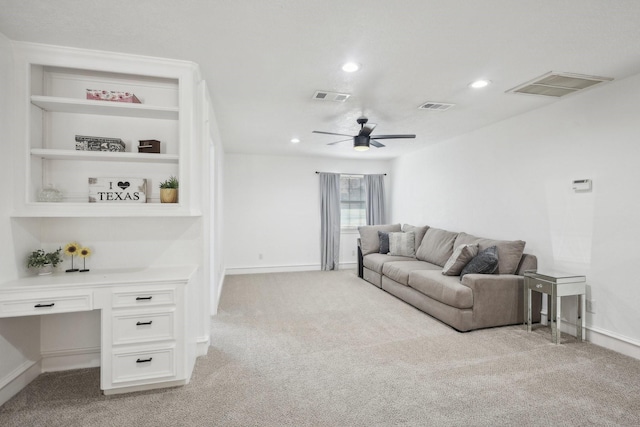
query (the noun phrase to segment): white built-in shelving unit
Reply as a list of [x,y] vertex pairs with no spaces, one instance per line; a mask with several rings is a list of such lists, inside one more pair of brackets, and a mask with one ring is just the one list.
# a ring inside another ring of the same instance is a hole
[[[200,206],[196,195],[199,161],[194,135],[196,131],[196,86],[199,82],[195,65],[186,62],[118,55],[101,52],[79,52],[38,45],[25,45],[18,56],[18,75],[25,79],[16,87],[19,91],[18,120],[26,125],[18,136],[15,159],[18,166],[16,180],[20,190],[15,192],[14,217],[167,216],[200,216]],[[147,180],[147,203],[89,203],[88,178],[143,178]],[[127,146],[124,152],[79,151],[75,149],[75,135],[121,138]],[[86,89],[129,92],[137,96],[142,103],[128,103],[86,99]],[[177,204],[160,204],[159,183],[175,175],[180,181],[179,200]],[[51,186],[63,192],[62,202],[42,202],[38,197],[40,190]],[[161,153],[138,153],[139,140],[161,140]]]

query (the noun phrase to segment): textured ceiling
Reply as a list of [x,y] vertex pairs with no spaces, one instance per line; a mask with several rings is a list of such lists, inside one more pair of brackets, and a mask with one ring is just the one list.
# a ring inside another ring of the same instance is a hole
[[[189,60],[199,63],[210,89],[226,152],[332,156],[383,159],[401,155],[559,100],[523,95],[504,94],[509,89],[552,70],[603,76],[621,79],[640,72],[640,0],[398,0],[199,0],[0,0],[0,31],[10,39]],[[310,133],[317,130],[351,134],[357,132],[356,118],[364,114],[377,126],[376,133],[416,133],[416,140],[390,140],[385,148],[355,153],[349,141],[331,146],[325,144],[341,138]],[[323,102],[310,99],[317,89],[353,94],[346,103]],[[427,100],[457,104],[447,112],[422,111],[416,108]],[[348,59],[362,63],[362,69],[354,74],[343,73],[339,66]],[[467,84],[478,78],[490,79],[493,83],[483,90],[471,90]],[[294,136],[302,139],[298,145],[289,142]]]

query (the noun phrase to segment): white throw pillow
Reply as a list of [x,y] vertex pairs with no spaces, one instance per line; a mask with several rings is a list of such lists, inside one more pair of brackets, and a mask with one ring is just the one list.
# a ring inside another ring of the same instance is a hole
[[395,232],[389,233],[389,255],[411,257],[415,257],[415,233],[412,231],[408,232]]
[[478,253],[479,249],[478,244],[462,244],[457,246],[450,258],[448,259],[443,268],[442,275],[455,276],[459,275],[463,269]]

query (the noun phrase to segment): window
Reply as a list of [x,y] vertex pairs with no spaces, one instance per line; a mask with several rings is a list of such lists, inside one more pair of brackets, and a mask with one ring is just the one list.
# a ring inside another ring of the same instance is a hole
[[341,228],[354,228],[359,226],[366,225],[366,197],[364,185],[364,177],[360,175],[340,175],[340,183],[341,187],[340,192]]

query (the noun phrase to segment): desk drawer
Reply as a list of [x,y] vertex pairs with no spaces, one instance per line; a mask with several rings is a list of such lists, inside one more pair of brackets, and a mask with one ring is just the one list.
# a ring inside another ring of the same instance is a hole
[[176,299],[175,296],[175,289],[153,289],[148,291],[132,291],[120,292],[122,291],[113,292],[112,297],[112,307],[116,308],[125,307],[145,307],[169,304],[174,304]]
[[118,314],[113,316],[112,327],[114,345],[175,339],[174,332],[174,309],[163,312],[123,314]]
[[28,298],[4,301],[0,302],[0,317],[9,317],[47,314],[86,311],[92,310],[92,299],[90,294],[82,295],[58,296],[48,298],[46,297]]
[[175,349],[174,347],[160,349],[117,353],[113,354],[112,363],[112,380],[113,384],[152,379],[176,377],[175,356]]
[[550,282],[546,282],[541,280],[531,278],[527,278],[529,288],[533,291],[535,291],[551,295],[552,291],[552,286],[553,286]]

